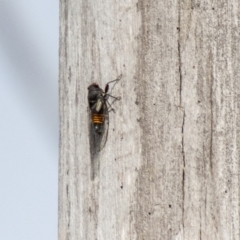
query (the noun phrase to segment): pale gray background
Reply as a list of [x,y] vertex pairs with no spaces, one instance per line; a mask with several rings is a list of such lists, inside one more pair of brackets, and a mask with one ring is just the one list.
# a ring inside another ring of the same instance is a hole
[[0,0],[0,110],[1,114],[0,129],[0,240],[57,240],[57,182],[58,160],[58,89],[57,85],[58,73],[58,19],[59,5],[57,0],[52,1],[46,0],[39,1],[23,0]]

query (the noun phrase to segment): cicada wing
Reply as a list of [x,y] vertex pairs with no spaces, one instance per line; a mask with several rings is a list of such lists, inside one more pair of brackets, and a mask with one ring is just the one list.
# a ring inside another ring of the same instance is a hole
[[98,151],[101,151],[104,147],[106,143],[108,137],[109,121],[109,116],[107,107],[105,104],[105,112],[104,114],[105,118],[104,123],[102,127],[102,132],[100,136],[99,148]]
[[96,177],[98,176],[99,168],[98,149],[99,141],[100,143],[99,137],[96,133],[94,126],[94,125],[92,122],[92,113],[90,109],[89,111],[89,138],[90,152],[91,166],[90,171],[90,175],[92,180]]
[[90,109],[89,114],[89,137],[90,151],[91,153],[95,153],[96,145],[96,141],[97,139],[95,137],[95,133],[94,126],[92,122],[92,114]]
[[104,120],[103,124],[95,125],[93,124],[92,119],[92,113],[90,110],[89,115],[89,132],[90,150],[91,154],[95,154],[103,149],[106,143],[108,135],[109,122],[109,118],[108,111],[106,104],[104,102],[103,108],[104,106],[104,110],[102,114],[104,114]]

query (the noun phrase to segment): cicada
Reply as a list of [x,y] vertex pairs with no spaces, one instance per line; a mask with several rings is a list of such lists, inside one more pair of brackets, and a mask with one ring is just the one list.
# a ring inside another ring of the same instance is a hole
[[111,89],[112,90],[117,82],[121,79],[122,75],[122,73],[118,78],[107,83],[104,90],[96,83],[91,84],[88,88],[88,100],[90,112],[90,139],[91,143],[90,143],[94,149],[94,151],[101,151],[105,145],[107,140],[109,124],[109,112],[114,111],[112,112],[116,111],[112,108],[113,103],[116,101],[120,100],[122,98],[113,96],[109,93],[109,84],[114,83],[114,84]]

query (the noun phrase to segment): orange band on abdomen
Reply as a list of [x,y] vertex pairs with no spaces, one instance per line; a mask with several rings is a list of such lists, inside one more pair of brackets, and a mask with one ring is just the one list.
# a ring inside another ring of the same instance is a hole
[[95,124],[103,124],[105,119],[104,115],[102,114],[93,114],[92,117],[92,122]]

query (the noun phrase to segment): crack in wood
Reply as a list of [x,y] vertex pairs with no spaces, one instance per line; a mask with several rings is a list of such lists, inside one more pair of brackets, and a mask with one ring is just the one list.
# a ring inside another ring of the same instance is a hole
[[202,220],[201,207],[200,209],[200,227],[199,234],[200,240],[202,240],[202,233],[201,229],[202,227],[202,223],[201,225]]
[[180,33],[181,27],[180,29],[181,20],[181,16],[180,11],[181,7],[179,2],[179,6],[178,21],[178,28],[177,26],[178,34],[178,55],[179,67],[178,71],[179,69],[179,75],[180,83],[179,87],[180,95],[180,107],[182,103],[182,66],[181,62],[182,62],[181,50],[180,37],[181,39]]
[[211,130],[210,135],[210,169],[212,174],[212,166],[213,144],[213,70],[211,66],[211,78],[210,95],[210,105],[211,115],[210,132]]
[[[181,6],[179,2],[178,22],[178,53],[179,69],[178,67],[179,75],[179,99],[181,108],[182,106],[182,91],[183,87],[182,74],[182,64],[181,45],[181,34],[180,36],[181,27],[180,29],[181,23]],[[185,186],[185,160],[184,141],[184,134],[185,116],[185,111],[183,108],[183,112],[182,131],[182,140],[181,145],[182,143],[182,156],[183,160],[182,179],[182,220],[183,232],[184,230],[184,210],[185,192],[184,190]]]
[[185,193],[184,189],[185,187],[185,163],[186,165],[185,161],[185,157],[184,142],[184,133],[185,117],[185,109],[183,112],[182,132],[182,153],[183,163],[182,180],[182,212],[183,210],[182,216],[182,220],[183,228],[184,230],[184,209]]
[[180,107],[182,104],[182,76],[181,61],[181,50],[180,43],[180,39],[178,39],[178,51],[179,65],[179,74],[180,84],[179,89],[180,87]]

